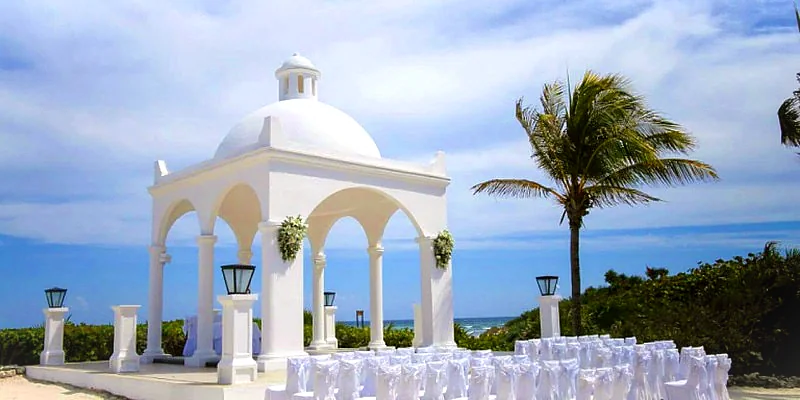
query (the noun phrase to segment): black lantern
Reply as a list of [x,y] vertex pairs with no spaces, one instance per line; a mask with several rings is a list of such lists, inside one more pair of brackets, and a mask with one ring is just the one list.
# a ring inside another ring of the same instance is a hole
[[542,296],[551,296],[555,294],[557,283],[559,278],[556,276],[538,276],[536,278],[539,289]]
[[251,281],[256,267],[252,265],[236,264],[232,264],[230,265],[223,265],[221,268],[227,291],[229,295],[238,294],[249,294]]
[[46,297],[49,308],[59,308],[63,307],[64,300],[66,295],[67,289],[56,287],[45,290]]
[[324,302],[326,307],[328,307],[333,306],[336,293],[334,292],[324,292]]

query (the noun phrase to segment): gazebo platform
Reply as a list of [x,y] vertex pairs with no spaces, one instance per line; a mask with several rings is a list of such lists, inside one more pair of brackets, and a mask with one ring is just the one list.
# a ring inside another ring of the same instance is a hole
[[258,373],[258,379],[253,383],[238,385],[217,385],[217,372],[215,368],[191,368],[180,365],[162,364],[142,364],[138,373],[115,374],[110,371],[108,360],[95,362],[71,363],[61,366],[26,366],[26,374],[29,378],[44,381],[62,383],[84,388],[105,391],[135,400],[167,400],[171,399],[216,400],[264,400],[268,385],[284,384],[286,378],[284,370]]

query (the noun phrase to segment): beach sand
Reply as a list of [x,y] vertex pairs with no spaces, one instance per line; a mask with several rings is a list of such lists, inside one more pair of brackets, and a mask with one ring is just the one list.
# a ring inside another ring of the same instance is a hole
[[[48,400],[52,399],[91,400],[103,399],[112,400],[128,400],[124,398],[104,393],[73,387],[68,385],[44,383],[30,380],[22,376],[18,376],[10,378],[0,379],[0,400],[22,400],[35,399]],[[734,387],[729,389],[731,400],[800,400],[800,389],[771,389]]]

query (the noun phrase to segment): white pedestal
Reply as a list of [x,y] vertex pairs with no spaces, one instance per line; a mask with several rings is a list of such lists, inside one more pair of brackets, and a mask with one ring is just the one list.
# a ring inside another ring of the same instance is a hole
[[253,333],[253,317],[252,306],[259,296],[251,293],[250,295],[228,295],[218,296],[218,301],[223,305],[222,318],[222,355],[217,367],[218,384],[237,384],[253,382],[257,376],[257,364],[253,357],[252,351]]
[[541,328],[541,338],[552,337],[560,337],[560,326],[559,303],[562,297],[558,295],[551,296],[540,296],[539,301]]
[[421,314],[421,308],[419,304],[413,304],[414,332],[414,337],[412,343],[412,347],[420,347],[423,342],[423,338]]
[[140,307],[139,305],[121,305],[117,306],[112,306],[115,315],[114,326],[114,351],[109,361],[109,365],[113,373],[138,372],[140,365],[140,356],[136,353],[137,323],[137,312]]
[[325,306],[325,340],[327,344],[333,348],[338,348],[338,341],[336,337],[335,326],[336,323],[335,316],[337,308],[336,306]]
[[70,310],[64,306],[60,308],[47,308],[43,310],[45,317],[45,333],[43,350],[40,355],[40,365],[63,365],[65,361],[65,355],[63,349],[64,321],[64,315]]

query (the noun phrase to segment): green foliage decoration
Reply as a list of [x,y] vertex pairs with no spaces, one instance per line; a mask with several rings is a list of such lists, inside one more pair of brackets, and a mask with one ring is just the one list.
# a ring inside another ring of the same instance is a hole
[[454,244],[454,239],[451,233],[446,228],[436,236],[433,241],[433,249],[436,262],[436,267],[442,269],[446,269],[451,260]]
[[298,216],[289,216],[282,222],[278,231],[278,243],[281,257],[284,262],[290,262],[295,260],[297,254],[302,248],[302,244],[307,232],[307,225],[299,214]]

